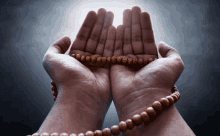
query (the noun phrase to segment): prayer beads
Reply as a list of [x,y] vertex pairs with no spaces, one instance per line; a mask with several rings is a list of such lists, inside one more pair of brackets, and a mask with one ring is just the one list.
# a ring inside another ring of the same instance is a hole
[[[136,114],[131,118],[133,119],[128,119],[125,121],[121,121],[120,120],[119,125],[115,125],[110,128],[106,128],[102,130],[88,131],[85,133],[81,133],[77,135],[79,136],[111,136],[111,134],[116,135],[120,134],[120,132],[126,132],[127,130],[131,130],[136,126],[140,126],[143,122],[147,124],[150,123],[152,118],[156,117],[156,115],[160,115],[161,113],[161,111],[166,110],[176,102],[180,99],[180,94],[175,85],[172,89],[173,90],[174,90],[171,95],[164,97],[166,98],[162,98],[158,101],[155,101],[152,105],[152,107],[149,107],[143,112],[139,115],[140,114]],[[43,134],[37,133],[35,133],[31,136],[67,136],[69,135],[67,133],[62,133],[59,135],[59,134],[55,132],[50,135],[47,133],[41,133]],[[68,136],[78,136],[75,134],[74,133]],[[51,81],[51,85],[55,85],[55,83]],[[174,88],[176,89],[173,89]]]

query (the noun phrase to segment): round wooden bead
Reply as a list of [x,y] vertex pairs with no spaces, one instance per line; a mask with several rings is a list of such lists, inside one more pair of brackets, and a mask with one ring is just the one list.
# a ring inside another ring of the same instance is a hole
[[86,57],[84,56],[81,57],[81,62],[82,62],[86,61]]
[[91,58],[90,56],[86,56],[86,62],[90,62]]
[[179,96],[180,95],[179,91],[177,91],[173,93]]
[[153,61],[152,58],[149,58],[149,63]]
[[127,128],[127,126],[126,122],[122,121],[120,121],[119,126],[120,131],[125,132],[126,132]]
[[160,101],[163,106],[161,107],[165,107],[162,109],[165,109],[170,106],[168,105],[170,104],[168,99],[166,98],[161,98]]
[[104,136],[111,136],[111,130],[108,128],[103,129],[103,133],[102,131],[103,135]]
[[123,57],[117,57],[117,63],[121,64],[122,58]]
[[53,133],[49,136],[59,136],[59,133],[54,132],[55,133]]
[[178,91],[177,87],[176,86],[175,84],[174,87],[173,85],[174,90]]
[[148,59],[145,58],[143,61],[143,62],[146,66],[148,63]]
[[150,118],[154,118],[152,117],[156,116],[156,111],[152,108],[154,107],[148,107],[146,111]]
[[61,133],[60,136],[70,136],[66,133]]
[[52,81],[51,80],[51,85],[55,85],[56,84]]
[[152,106],[155,110],[156,111],[162,111],[162,105],[159,101],[155,101]]
[[178,100],[178,97],[174,94],[171,94],[171,97],[173,97],[174,101],[175,104]]
[[79,136],[85,136],[84,133],[80,133],[80,134],[77,135]]
[[69,136],[77,136],[77,135],[73,133]]
[[137,63],[137,59],[133,59],[133,64],[136,64]]
[[174,92],[180,96],[180,94],[178,90],[177,92]]
[[120,132],[119,126],[117,125],[115,125],[111,127],[111,133],[114,135],[118,135]]
[[52,85],[51,90],[55,91],[56,90],[54,85],[53,87]]
[[85,135],[88,136],[94,136],[94,133],[91,131],[87,131]]
[[136,114],[132,117],[133,124],[134,126],[138,126],[142,124],[143,122],[143,120],[141,116],[142,115]]
[[179,100],[179,95],[176,93],[171,94],[174,95],[178,98],[176,99]]
[[169,101],[169,106],[173,105],[174,104],[174,100],[173,97],[169,96],[164,97],[167,98]]
[[180,98],[180,94],[178,93],[176,93],[174,94],[178,96],[178,101]]
[[148,112],[143,112],[142,111],[141,116],[143,120],[143,122],[147,122],[150,121],[150,118],[148,114],[146,113]]
[[102,131],[101,130],[97,130],[94,132],[94,136],[103,136]]
[[143,59],[138,59],[138,63],[140,64],[143,64]]
[[112,60],[111,58],[112,62],[112,63],[116,63],[117,60],[116,56],[112,56]]
[[97,63],[100,64],[102,59],[102,57],[97,57]]
[[57,96],[58,92],[53,92],[53,95],[56,96]]
[[132,64],[133,62],[134,61],[130,58],[128,58],[128,64]]
[[128,60],[128,58],[127,57],[123,57],[122,60],[122,64],[126,64]]
[[40,135],[42,136],[50,136],[48,135],[50,134],[45,132]]
[[81,59],[81,55],[80,54],[76,54],[76,59],[79,60]]
[[33,134],[31,135],[33,136],[40,136],[40,133],[35,133]]
[[105,64],[107,60],[107,58],[106,57],[102,57],[102,63]]
[[173,92],[171,93],[178,92],[178,90],[175,85],[171,88],[171,92]]
[[76,58],[76,54],[71,54],[72,57]]
[[107,63],[111,63],[111,57],[107,57]]
[[91,62],[94,63],[96,62],[97,56],[92,56],[91,58]]
[[129,129],[130,130],[134,128],[133,121],[130,119],[128,119],[125,121],[127,125],[128,130]]

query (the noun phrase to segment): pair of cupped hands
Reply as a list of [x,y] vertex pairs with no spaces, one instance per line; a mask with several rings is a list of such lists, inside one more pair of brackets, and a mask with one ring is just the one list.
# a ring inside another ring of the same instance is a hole
[[[69,37],[65,36],[49,47],[43,59],[43,66],[58,88],[58,93],[57,102],[64,104],[68,104],[72,99],[76,99],[95,112],[99,111],[103,111],[113,98],[119,116],[126,116],[134,111],[139,109],[147,103],[150,98],[147,96],[155,96],[159,93],[171,94],[171,89],[181,74],[184,69],[184,64],[179,54],[175,49],[163,42],[159,43],[158,47],[156,46],[151,22],[149,13],[140,11],[142,10],[136,6],[131,9],[124,10],[123,15],[123,25],[119,25],[116,29],[112,24],[114,16],[113,13],[102,8],[99,9],[98,12],[90,11],[87,15],[71,47],[71,41]],[[128,65],[118,64],[107,64],[101,67],[84,64],[71,56],[73,54],[80,54],[86,56],[111,57],[114,56],[119,57],[125,57],[135,59],[148,59],[152,57],[154,61],[144,66],[141,66],[137,64]],[[139,102],[139,106],[134,106],[135,102]],[[158,59],[158,51],[162,57]],[[70,47],[69,53],[69,54],[66,53]],[[154,95],[150,95],[150,93],[155,93]]]

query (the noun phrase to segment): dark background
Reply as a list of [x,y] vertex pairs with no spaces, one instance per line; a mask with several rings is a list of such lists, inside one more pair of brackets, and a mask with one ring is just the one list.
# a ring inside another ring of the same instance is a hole
[[[0,6],[1,6],[0,17],[0,39],[1,43],[0,48],[0,75],[1,79],[0,86],[0,120],[0,125],[1,135],[11,135],[22,136],[35,133],[42,123],[49,112],[53,104],[53,96],[50,89],[50,78],[44,70],[41,61],[45,53],[49,46],[65,34],[71,37],[73,41],[78,30],[87,13],[80,16],[82,12],[84,3],[88,3],[88,8],[97,5],[89,1],[35,0],[2,0]],[[156,40],[157,42],[164,41],[173,47],[177,49],[181,56],[185,65],[185,69],[176,84],[179,89],[181,94],[181,98],[175,105],[184,119],[196,135],[204,135],[215,136],[219,135],[220,129],[220,81],[220,75],[219,71],[220,67],[220,41],[219,28],[220,20],[219,15],[220,11],[218,2],[213,0],[174,0],[136,1],[121,2],[126,6],[131,7],[137,5],[141,5],[141,9],[150,13]],[[104,124],[102,129],[119,123],[114,103],[112,103],[105,118]],[[76,20],[80,17],[81,21]],[[68,12],[74,9],[71,13]]]

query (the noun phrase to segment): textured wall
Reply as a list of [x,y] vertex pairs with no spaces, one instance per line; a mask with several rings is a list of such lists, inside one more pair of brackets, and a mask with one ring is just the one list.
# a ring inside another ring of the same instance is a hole
[[[180,113],[196,135],[218,135],[220,126],[219,124],[220,120],[220,104],[219,100],[220,94],[220,78],[219,74],[220,64],[218,58],[220,57],[219,50],[220,39],[219,32],[219,25],[220,21],[219,14],[219,5],[216,1],[192,0],[188,1],[184,0],[166,0],[166,2],[160,0],[150,1],[152,0],[138,1],[122,1],[116,4],[112,1],[108,2],[95,1],[85,1],[65,0],[67,1],[49,0],[6,0],[1,2],[0,26],[1,26],[0,65],[0,101],[1,133],[22,136],[36,132],[45,118],[53,104],[53,96],[50,89],[50,78],[44,70],[41,61],[47,49],[51,44],[64,35],[70,36],[73,41],[88,11],[92,10],[96,11],[101,7],[111,10],[115,13],[115,19],[112,25],[118,25],[122,23],[122,13],[124,9],[137,5],[141,7],[142,11],[150,12],[156,40],[156,42],[165,41],[173,47],[177,49],[181,56],[185,65],[185,69],[176,84],[180,91],[181,95],[181,99],[175,104]],[[112,102],[104,121],[103,128],[108,127],[119,123],[114,104]]]

